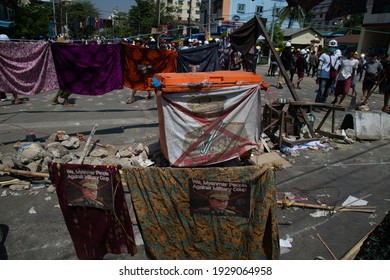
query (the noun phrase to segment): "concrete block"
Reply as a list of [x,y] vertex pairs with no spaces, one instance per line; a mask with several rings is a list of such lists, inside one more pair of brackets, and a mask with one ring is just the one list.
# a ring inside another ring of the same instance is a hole
[[382,112],[371,112],[355,111],[346,113],[340,125],[340,129],[346,129],[350,128],[355,130],[355,138],[362,140],[373,140],[390,139],[390,115]]

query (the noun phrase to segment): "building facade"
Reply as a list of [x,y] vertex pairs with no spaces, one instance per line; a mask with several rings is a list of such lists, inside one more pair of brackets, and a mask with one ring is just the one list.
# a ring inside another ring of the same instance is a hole
[[268,28],[272,22],[273,16],[275,13],[275,20],[277,20],[277,15],[280,9],[286,6],[287,2],[283,0],[203,0],[200,9],[200,25],[210,29],[212,34],[219,34],[229,29],[233,29],[238,27],[252,18],[257,15],[266,20]]
[[327,31],[331,32],[336,30],[339,29],[341,23],[341,19],[340,18],[336,18],[329,21],[328,22],[325,18],[331,4],[332,0],[325,0],[310,10],[310,13],[312,17],[311,20],[311,27],[315,28],[317,30],[321,30],[322,32]]
[[177,22],[178,24],[197,25],[199,24],[200,16],[200,11],[201,1],[199,0],[159,0],[166,5],[174,7],[176,12]]
[[363,25],[361,31],[358,47],[358,52],[369,53],[373,53],[379,55],[390,54],[390,0],[367,0],[367,12],[364,17]]

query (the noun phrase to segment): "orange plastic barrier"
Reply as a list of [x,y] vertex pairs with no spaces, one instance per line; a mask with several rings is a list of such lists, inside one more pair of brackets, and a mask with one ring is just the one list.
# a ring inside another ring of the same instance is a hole
[[241,71],[217,71],[213,72],[204,72],[182,73],[158,73],[153,76],[162,84],[161,91],[165,93],[184,92],[195,92],[204,91],[226,87],[253,84],[260,84],[262,81],[262,77],[251,72]]

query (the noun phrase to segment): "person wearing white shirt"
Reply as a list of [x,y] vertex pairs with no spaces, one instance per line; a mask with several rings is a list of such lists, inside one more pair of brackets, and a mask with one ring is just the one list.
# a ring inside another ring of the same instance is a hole
[[317,73],[317,77],[316,82],[319,86],[315,101],[317,103],[325,103],[327,98],[329,94],[329,91],[332,85],[333,81],[331,77],[331,66],[336,69],[338,68],[338,60],[335,54],[336,48],[338,44],[336,40],[331,40],[328,44],[329,50],[327,53],[323,53],[319,58],[319,63]]
[[[355,74],[355,72],[358,66],[358,61],[354,59],[353,55],[353,51],[348,51],[347,56],[346,58],[341,60],[340,65],[338,69],[338,74],[336,79],[335,98],[331,104],[335,104],[340,107],[342,103],[349,91]],[[339,95],[340,96],[341,96],[339,102],[338,99]]]

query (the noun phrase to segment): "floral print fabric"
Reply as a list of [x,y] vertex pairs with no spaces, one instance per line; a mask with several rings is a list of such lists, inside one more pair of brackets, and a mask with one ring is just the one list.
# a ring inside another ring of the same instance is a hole
[[0,91],[10,93],[14,93],[22,95],[32,95],[37,94],[55,89],[59,87],[49,43],[45,42],[0,42]]

